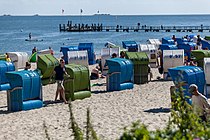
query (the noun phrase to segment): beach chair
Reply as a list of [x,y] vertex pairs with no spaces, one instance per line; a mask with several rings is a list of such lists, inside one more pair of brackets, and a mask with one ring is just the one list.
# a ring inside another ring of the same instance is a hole
[[139,52],[146,52],[147,55],[149,59],[149,63],[152,68],[158,67],[157,66],[157,48],[156,50],[155,45],[149,44],[140,44],[139,47]]
[[[51,79],[50,79],[53,73],[55,67],[59,65],[59,63],[58,59],[53,56],[54,55],[48,54],[41,54],[43,55],[38,55],[37,68],[40,72],[41,80],[42,80],[42,84],[45,85],[49,84]],[[56,81],[51,81],[51,83],[53,83]]]
[[164,77],[163,75],[164,80],[170,80],[170,77],[168,73],[168,69],[171,68],[179,66],[183,66],[184,64],[184,50],[180,49],[181,50],[164,50],[163,53],[163,71]]
[[28,60],[28,54],[25,52],[7,52],[7,53],[9,56],[12,62],[14,63],[16,71],[17,70],[26,68],[25,67],[26,63]]
[[133,87],[133,64],[130,60],[121,58],[114,58],[110,59],[107,59],[106,62],[109,68],[106,78],[107,78],[107,91],[118,91],[128,89],[132,89]]
[[192,49],[191,54],[195,59],[196,63],[197,61],[197,66],[202,67],[203,69],[204,63],[204,58],[210,57],[210,50],[193,50]]
[[148,83],[148,77],[149,69],[148,65],[149,63],[149,59],[146,53],[144,52],[126,52],[125,57],[127,59],[131,60],[133,62],[134,68],[134,83],[137,84],[141,84]]
[[28,110],[33,109],[40,108],[43,106],[42,95],[42,90],[41,81],[40,77],[38,73],[34,71],[22,70],[24,71],[20,71],[8,72],[6,73],[6,77],[8,78],[11,88],[11,89],[7,91],[7,96],[8,110],[11,111],[15,111]]
[[189,42],[180,44],[177,45],[178,49],[184,49],[184,52],[187,57],[187,61],[189,62],[191,58],[191,51],[194,50],[195,50],[196,46],[196,44],[192,42]]
[[188,97],[192,95],[188,92],[189,85],[190,86],[192,84],[196,84],[198,87],[198,91],[203,94],[205,94],[204,89],[205,89],[205,85],[206,83],[204,71],[199,67],[195,66],[178,66],[180,67],[169,68],[168,71],[175,85],[177,85],[179,83],[185,83],[183,84],[182,85],[183,90],[184,94],[185,98],[186,96],[186,101],[190,104],[192,103],[190,98]]
[[67,64],[69,65],[65,65],[67,73],[71,76],[69,78],[65,78],[64,80],[65,96],[67,100],[71,99],[72,101],[78,99],[83,99],[91,96],[90,79],[89,73],[89,69],[85,66],[72,64]]
[[13,63],[12,62],[2,61],[1,59],[0,64],[0,91],[5,90],[7,90],[11,88],[8,80],[5,74],[6,72],[15,71],[15,67]]
[[206,47],[209,51],[210,49],[210,41],[208,40],[201,40],[202,48],[202,49],[206,49]]
[[206,83],[205,90],[206,94],[205,92],[207,98],[210,98],[210,58],[204,58],[204,67],[203,67],[205,75]]
[[138,44],[134,41],[122,41],[122,44],[123,48],[128,49],[129,52],[137,52],[138,50]]

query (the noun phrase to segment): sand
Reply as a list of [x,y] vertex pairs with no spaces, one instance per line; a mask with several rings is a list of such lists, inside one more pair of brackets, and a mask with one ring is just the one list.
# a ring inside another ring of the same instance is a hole
[[[133,85],[135,89],[111,92],[106,92],[106,86],[101,84],[105,83],[106,79],[92,80],[90,84],[99,83],[100,86],[93,86],[91,89],[93,93],[90,98],[88,98],[81,100],[72,101],[74,115],[77,122],[82,129],[85,130],[86,114],[86,109],[90,107],[91,119],[92,123],[100,139],[107,140],[111,140],[119,138],[122,135],[124,126],[129,126],[133,122],[139,120],[144,124],[148,126],[149,130],[163,129],[166,125],[170,116],[170,109],[171,105],[170,100],[170,87],[174,82],[170,81],[155,80],[157,76],[161,76],[155,68],[152,68],[152,70],[154,77],[153,81],[142,85]],[[0,92],[0,135],[0,139],[4,139],[8,140],[17,139],[25,140],[26,139],[33,139],[42,140],[47,139],[46,136],[44,125],[45,124],[48,136],[53,140],[62,139],[73,139],[72,135],[72,131],[69,127],[69,122],[70,115],[68,105],[61,102],[54,102],[56,88],[56,84],[52,84],[43,87],[43,99],[47,105],[41,108],[27,111],[11,112],[7,112],[7,96],[5,91]],[[91,66],[90,69],[94,67],[95,66]]]

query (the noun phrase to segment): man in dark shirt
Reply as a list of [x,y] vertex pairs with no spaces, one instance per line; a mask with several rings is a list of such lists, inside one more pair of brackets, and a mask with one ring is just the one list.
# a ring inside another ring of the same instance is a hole
[[64,74],[68,75],[65,69],[65,61],[62,59],[61,58],[59,66],[56,66],[54,69],[55,79],[57,83],[57,87],[55,99],[56,101],[59,93],[60,93],[61,96],[65,103],[68,103],[65,98],[64,89],[63,82],[64,78]]

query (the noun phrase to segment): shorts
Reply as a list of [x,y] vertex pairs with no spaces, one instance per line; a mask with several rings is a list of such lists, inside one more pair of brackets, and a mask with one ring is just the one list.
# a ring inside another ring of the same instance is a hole
[[56,80],[57,85],[57,89],[60,89],[58,90],[63,89],[64,89],[63,82],[62,80]]

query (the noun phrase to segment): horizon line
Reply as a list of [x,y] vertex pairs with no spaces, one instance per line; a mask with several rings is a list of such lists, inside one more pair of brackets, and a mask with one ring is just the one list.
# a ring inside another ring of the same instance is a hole
[[73,15],[69,14],[51,14],[53,15],[49,14],[19,14],[15,15],[9,14],[4,14],[0,15],[1,16],[183,16],[187,15],[185,16],[192,15],[210,15],[210,13],[167,13],[151,14],[116,14],[102,13],[98,14],[97,13],[93,14],[71,14]]

